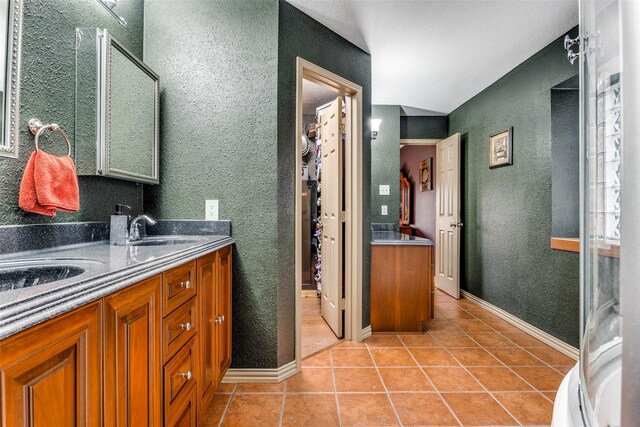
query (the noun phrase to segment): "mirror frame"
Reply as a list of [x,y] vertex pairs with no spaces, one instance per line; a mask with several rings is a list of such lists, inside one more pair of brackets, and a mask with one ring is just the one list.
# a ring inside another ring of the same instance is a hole
[[0,158],[18,158],[19,138],[19,111],[20,107],[19,96],[21,57],[22,25],[23,0],[9,0],[9,14],[7,33],[7,49],[6,56],[7,62],[5,65],[6,74],[5,79],[5,86],[3,139],[0,143]]
[[[105,29],[102,34],[101,52],[100,87],[102,94],[99,106],[100,140],[100,146],[98,150],[98,164],[102,175],[136,182],[158,184],[159,180],[159,76],[115,38]],[[109,161],[109,154],[110,96],[109,90],[111,55],[111,48],[115,48],[149,76],[154,82],[154,128],[153,171],[151,176],[112,168]]]

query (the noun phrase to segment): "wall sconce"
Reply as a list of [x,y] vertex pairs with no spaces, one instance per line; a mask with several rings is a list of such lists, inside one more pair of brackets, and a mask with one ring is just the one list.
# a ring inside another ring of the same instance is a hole
[[371,139],[374,140],[377,138],[379,131],[380,125],[382,121],[381,119],[371,119]]
[[105,7],[116,19],[119,23],[125,27],[127,27],[127,23],[125,19],[118,15],[114,10],[117,6],[119,0],[97,0],[101,5]]

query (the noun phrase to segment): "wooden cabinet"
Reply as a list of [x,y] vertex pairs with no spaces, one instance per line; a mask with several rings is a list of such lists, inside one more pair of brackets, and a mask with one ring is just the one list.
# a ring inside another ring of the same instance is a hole
[[200,410],[205,411],[211,401],[217,385],[216,362],[216,319],[217,315],[216,298],[216,290],[218,273],[217,262],[217,252],[198,258],[197,265],[197,275],[199,286],[198,302],[200,326],[200,365],[198,383],[198,398]]
[[161,311],[162,304],[160,276],[156,276],[104,298],[104,412],[105,426],[162,426],[162,416]]
[[198,259],[197,272],[199,287],[198,297],[200,312],[200,373],[198,386],[199,408],[204,411],[210,403],[215,391],[231,363],[231,308],[232,256],[231,247],[226,247],[213,254]]
[[94,426],[101,425],[102,412],[101,401],[102,391],[101,382],[102,364],[100,310],[101,303],[97,302],[50,320],[4,340],[0,344],[1,401],[2,427],[27,426]]
[[371,300],[370,312],[372,332],[387,332],[396,331],[407,332],[414,331],[418,332],[427,330],[427,322],[433,317],[433,297],[432,246],[404,245],[373,245],[371,252],[371,284],[370,288]]
[[218,256],[218,262],[219,280],[217,288],[216,303],[218,317],[217,332],[216,368],[218,376],[216,386],[219,384],[230,365],[231,361],[231,293],[232,271],[232,254],[231,247],[228,246],[217,252]]
[[33,327],[0,342],[0,427],[27,426],[178,426],[197,427],[199,411],[207,407],[231,362],[231,247],[227,247],[111,294],[102,299]]

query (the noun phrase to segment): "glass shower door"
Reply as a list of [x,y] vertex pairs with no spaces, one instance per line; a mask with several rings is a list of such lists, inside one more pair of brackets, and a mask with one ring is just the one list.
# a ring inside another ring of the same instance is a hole
[[581,4],[580,18],[582,67],[581,80],[582,184],[583,188],[582,213],[582,305],[581,392],[583,413],[591,426],[620,426],[620,418],[622,333],[621,334],[620,282],[621,155],[622,151],[621,123],[620,40],[619,5],[617,0],[583,0]]

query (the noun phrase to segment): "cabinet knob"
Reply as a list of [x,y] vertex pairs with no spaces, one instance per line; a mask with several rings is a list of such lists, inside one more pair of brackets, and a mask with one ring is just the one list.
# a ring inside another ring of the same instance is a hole
[[222,322],[222,321],[220,317],[217,317],[214,322],[217,324],[223,323]]
[[188,382],[192,377],[192,373],[189,369],[189,371],[185,373],[181,373],[180,376],[180,377],[185,378]]
[[182,288],[190,289],[191,285],[190,281],[188,280],[184,282],[180,282],[179,286]]
[[223,316],[225,315],[221,316],[221,322],[219,323],[223,323],[225,320],[225,316]]
[[182,330],[189,331],[191,330],[192,326],[190,322],[185,323],[187,324],[180,324],[180,327]]

